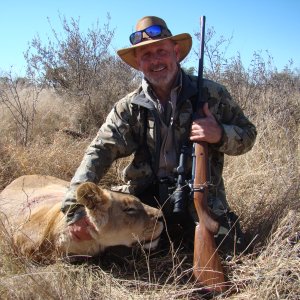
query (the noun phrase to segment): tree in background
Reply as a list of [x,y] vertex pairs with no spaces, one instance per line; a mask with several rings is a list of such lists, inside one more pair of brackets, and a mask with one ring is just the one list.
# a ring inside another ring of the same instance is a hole
[[7,113],[12,121],[11,127],[10,129],[13,133],[14,140],[17,145],[27,146],[31,139],[36,116],[37,112],[36,108],[38,103],[40,93],[42,89],[41,85],[36,84],[33,78],[19,78],[11,71],[3,73],[0,79],[0,106],[2,109],[3,116]]
[[59,33],[53,29],[49,20],[53,35],[53,39],[48,39],[48,43],[44,44],[38,35],[33,39],[28,50],[26,51],[25,56],[27,63],[27,74],[38,79],[41,82],[46,82],[47,86],[53,88],[58,93],[63,96],[65,100],[74,104],[74,110],[69,113],[73,115],[74,125],[78,131],[85,132],[97,129],[102,123],[108,112],[116,101],[134,88],[137,73],[129,67],[121,62],[115,55],[110,52],[111,43],[114,37],[114,30],[110,28],[110,18],[108,14],[105,24],[100,29],[99,22],[85,33],[80,30],[80,18],[76,20],[72,18],[68,20],[64,17],[59,16],[62,27],[62,33]]

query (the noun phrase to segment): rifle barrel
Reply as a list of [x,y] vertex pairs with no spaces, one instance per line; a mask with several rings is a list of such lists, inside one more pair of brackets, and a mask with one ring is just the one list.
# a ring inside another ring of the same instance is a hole
[[[200,142],[198,143],[194,143],[193,168],[193,181],[194,203],[199,220],[199,225],[196,226],[195,233],[194,251],[193,272],[195,279],[203,285],[209,286],[209,289],[220,292],[226,290],[224,275],[214,238],[214,235],[218,229],[219,225],[216,221],[212,219],[209,210],[207,203],[208,186],[209,182],[208,146],[207,142]],[[198,95],[197,110],[194,118],[199,118],[204,117],[203,108],[205,101],[203,94],[203,73],[204,51],[205,18],[203,15],[200,19],[201,32],[198,83]]]

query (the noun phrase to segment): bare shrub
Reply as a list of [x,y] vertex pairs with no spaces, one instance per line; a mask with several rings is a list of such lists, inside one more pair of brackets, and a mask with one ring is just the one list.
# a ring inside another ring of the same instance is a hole
[[38,101],[38,97],[43,87],[37,85],[28,78],[28,83],[26,86],[24,80],[20,80],[13,75],[11,70],[10,72],[4,74],[0,83],[0,107],[8,112],[13,122],[13,126],[9,129],[13,131],[15,143],[25,146],[28,144],[31,139],[32,133],[34,126],[36,114],[36,109]]
[[94,85],[89,93],[70,100],[70,101],[75,104],[76,110],[72,116],[73,123],[72,124],[74,128],[81,132],[89,132],[93,134],[95,133],[105,120],[108,113],[116,102],[134,89],[136,86],[135,76],[139,75],[130,69],[130,67],[126,65],[117,58],[115,57],[110,57],[107,61],[102,64],[101,70],[94,79]]
[[116,101],[132,90],[136,73],[114,56],[110,54],[110,48],[111,42],[114,36],[114,30],[110,28],[110,18],[108,14],[105,24],[100,29],[99,22],[85,33],[80,30],[80,19],[76,20],[72,18],[68,20],[64,17],[60,17],[62,28],[62,33],[60,34],[51,27],[54,38],[45,45],[38,36],[33,39],[31,43],[31,47],[26,51],[26,59],[28,67],[27,73],[47,82],[48,86],[52,87],[67,101],[76,106],[76,112],[73,116],[73,125],[74,129],[86,132],[99,127],[103,122],[108,112]]
[[95,76],[102,62],[109,58],[109,47],[114,34],[114,31],[109,28],[109,17],[101,30],[98,21],[93,29],[88,29],[86,34],[82,33],[79,25],[80,21],[79,17],[76,21],[73,17],[69,20],[59,15],[63,32],[59,33],[54,30],[49,19],[48,20],[52,31],[53,37],[45,46],[39,36],[34,37],[29,46],[25,54],[28,66],[27,72],[34,74],[36,78],[42,79],[46,78],[48,84],[56,89],[60,92],[63,92],[71,96],[75,96],[81,91],[89,91]]
[[[213,27],[209,27],[211,28],[207,28],[205,36],[204,52],[205,56],[204,77],[215,81],[220,82],[223,78],[224,66],[228,65],[228,60],[226,54],[227,48],[229,47],[233,37],[227,38],[223,36],[218,37]],[[199,43],[201,36],[198,31],[195,36]],[[199,52],[195,52],[196,56],[200,57],[199,56]],[[196,48],[199,49],[199,47]]]
[[239,53],[236,57],[229,59],[227,64],[223,66],[223,71],[222,82],[228,89],[233,97],[245,111],[247,113],[252,113],[256,112],[256,106],[259,105],[258,101],[261,101],[261,97],[266,93],[266,89],[268,85],[268,81],[269,77],[274,71],[272,64],[272,57],[267,53],[267,59],[259,52],[255,52],[249,67],[245,68],[242,63]]

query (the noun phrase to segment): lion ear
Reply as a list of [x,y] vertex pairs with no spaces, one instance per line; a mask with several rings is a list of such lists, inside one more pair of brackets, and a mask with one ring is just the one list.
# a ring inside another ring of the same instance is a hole
[[95,209],[103,211],[108,209],[109,205],[109,198],[106,192],[95,184],[96,183],[87,182],[79,185],[77,189],[77,201],[80,205],[81,204],[90,210],[95,210]]

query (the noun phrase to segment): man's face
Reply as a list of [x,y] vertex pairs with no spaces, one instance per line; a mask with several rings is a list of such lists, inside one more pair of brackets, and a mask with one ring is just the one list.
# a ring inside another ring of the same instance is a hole
[[166,40],[159,43],[152,44],[142,47],[136,49],[136,59],[140,70],[153,86],[159,88],[164,88],[170,86],[173,82],[176,76],[178,70],[179,54],[179,46],[170,40]]

